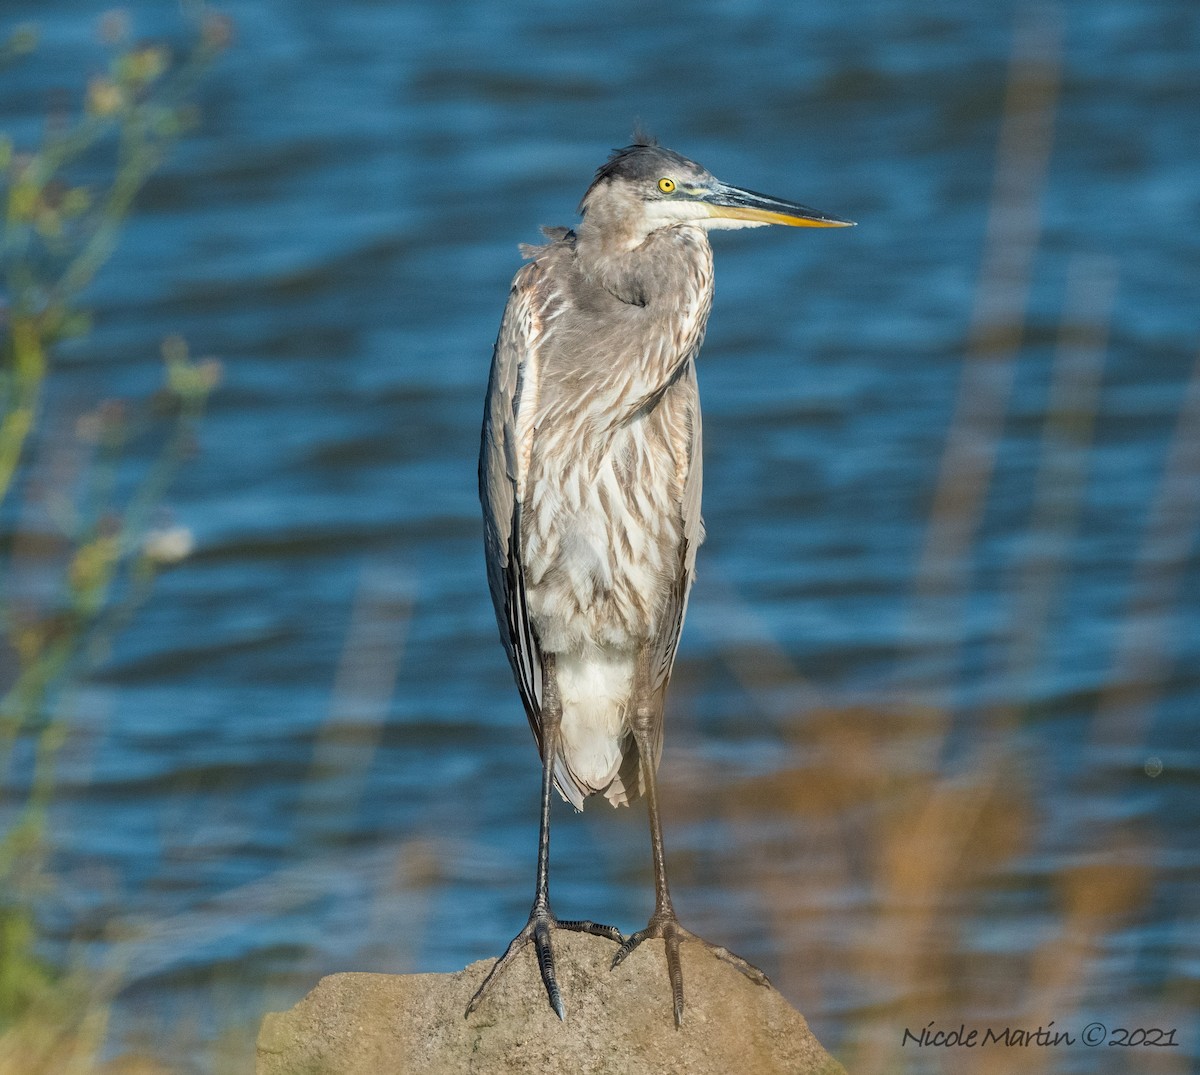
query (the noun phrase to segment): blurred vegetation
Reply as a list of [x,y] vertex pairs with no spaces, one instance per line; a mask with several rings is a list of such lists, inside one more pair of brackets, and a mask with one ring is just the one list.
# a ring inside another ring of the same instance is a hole
[[[101,19],[99,33],[108,53],[107,70],[91,76],[77,106],[52,106],[37,145],[25,146],[0,131],[0,201],[5,209],[0,244],[0,945],[0,1072],[87,1071],[104,1037],[105,985],[97,977],[64,972],[42,955],[36,907],[52,884],[46,856],[47,815],[55,790],[54,758],[71,730],[72,691],[146,595],[158,571],[190,552],[190,535],[180,527],[154,527],[169,483],[193,446],[194,430],[220,372],[216,361],[193,361],[183,340],[170,337],[162,346],[162,387],[143,400],[94,399],[68,423],[49,406],[60,345],[89,333],[86,291],[113,251],[136,196],[194,120],[192,100],[197,82],[230,37],[227,22],[207,17],[180,55],[164,45],[132,42],[126,17],[116,12]],[[0,73],[15,63],[38,63],[36,28],[24,26],[0,34]]]

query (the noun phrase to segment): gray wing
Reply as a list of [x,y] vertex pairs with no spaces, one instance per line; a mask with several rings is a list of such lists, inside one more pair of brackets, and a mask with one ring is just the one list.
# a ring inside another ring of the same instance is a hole
[[692,585],[694,580],[697,551],[705,537],[701,509],[702,477],[702,433],[700,404],[694,358],[689,359],[673,388],[682,394],[687,423],[685,452],[687,465],[681,505],[683,540],[679,553],[680,565],[671,601],[654,644],[653,656],[654,686],[664,688],[671,674]]
[[542,664],[538,645],[528,618],[520,548],[520,500],[517,490],[523,486],[527,449],[521,442],[520,406],[528,378],[537,377],[537,349],[541,335],[540,269],[535,261],[522,268],[515,277],[495,346],[485,406],[479,465],[479,489],[484,518],[485,554],[488,580],[502,641],[511,664],[526,713],[541,753]]

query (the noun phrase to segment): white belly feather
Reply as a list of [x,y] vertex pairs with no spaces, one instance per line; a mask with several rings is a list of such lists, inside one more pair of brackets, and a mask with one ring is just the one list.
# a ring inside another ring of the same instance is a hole
[[573,460],[564,473],[531,482],[526,502],[523,557],[529,615],[544,653],[554,653],[563,708],[561,751],[563,764],[584,794],[609,790],[614,805],[624,800],[624,789],[612,786],[620,764],[637,653],[656,633],[674,581],[682,535],[675,465],[637,424],[617,435],[608,454],[590,463],[578,449],[555,456]]
[[585,654],[566,653],[559,656],[556,666],[563,707],[560,750],[565,765],[575,783],[587,792],[607,790],[617,775],[623,756],[621,746],[626,730],[626,713],[633,682],[635,659],[629,652],[612,649],[598,649]]

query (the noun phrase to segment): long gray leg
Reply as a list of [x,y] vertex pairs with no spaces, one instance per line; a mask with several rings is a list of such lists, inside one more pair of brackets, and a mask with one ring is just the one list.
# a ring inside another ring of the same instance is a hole
[[528,921],[493,967],[469,1003],[465,1013],[468,1017],[482,1002],[494,984],[519,953],[531,942],[534,946],[541,975],[551,1005],[560,1019],[565,1019],[565,1009],[557,981],[550,932],[555,927],[598,935],[620,943],[623,938],[617,929],[589,921],[557,921],[550,908],[548,885],[551,795],[553,787],[553,766],[558,747],[562,710],[553,654],[543,655],[543,702],[541,714],[542,760],[541,812],[535,896]]
[[617,966],[647,938],[660,938],[664,940],[673,1001],[674,1020],[677,1028],[681,1027],[684,1007],[683,979],[679,952],[681,940],[695,940],[714,955],[735,967],[755,984],[770,986],[769,980],[763,972],[727,949],[704,940],[680,925],[672,904],[666,872],[664,847],[659,809],[653,747],[663,716],[663,694],[651,688],[648,663],[648,651],[644,651],[638,662],[631,715],[632,731],[639,751],[641,771],[648,809],[655,880],[655,908],[646,928],[626,938],[613,958],[612,967]]

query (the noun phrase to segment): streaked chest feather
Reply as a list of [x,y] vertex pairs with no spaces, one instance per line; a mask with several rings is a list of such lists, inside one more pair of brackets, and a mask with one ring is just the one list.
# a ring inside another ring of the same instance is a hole
[[712,296],[712,252],[699,229],[680,228],[658,237],[644,252],[653,258],[654,272],[634,272],[632,253],[625,282],[635,281],[646,305],[622,302],[607,294],[560,250],[542,278],[538,300],[530,308],[530,348],[517,404],[518,479],[516,492],[521,505],[522,559],[529,613],[544,649],[560,653],[604,645],[630,649],[653,637],[681,573],[682,501],[688,474],[696,399],[693,379],[681,377],[702,343]]
[[572,428],[560,428],[535,441],[522,519],[523,559],[530,613],[545,649],[561,652],[599,645],[630,649],[656,633],[662,608],[679,574],[682,537],[681,497],[685,472],[675,446],[684,442],[686,416],[666,397],[653,412],[599,439]]

